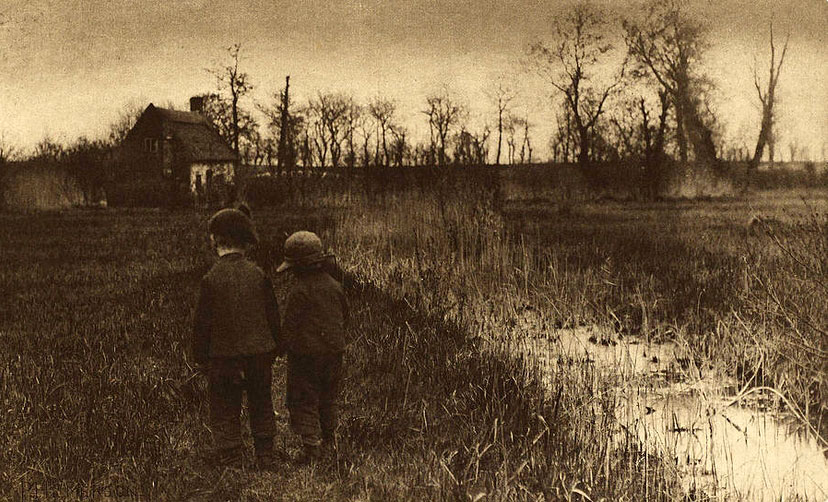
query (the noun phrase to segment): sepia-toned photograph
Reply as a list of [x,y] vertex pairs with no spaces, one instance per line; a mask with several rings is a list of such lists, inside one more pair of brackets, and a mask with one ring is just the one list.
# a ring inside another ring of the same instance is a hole
[[828,502],[828,0],[0,0],[0,501],[307,501],[604,502],[619,501]]

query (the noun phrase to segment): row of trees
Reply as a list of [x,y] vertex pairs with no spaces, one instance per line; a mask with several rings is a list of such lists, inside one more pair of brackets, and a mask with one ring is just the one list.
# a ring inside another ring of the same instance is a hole
[[[543,77],[557,110],[555,130],[549,139],[549,151],[553,161],[578,163],[586,169],[592,162],[631,159],[654,172],[669,157],[716,169],[721,158],[748,160],[749,169],[755,169],[767,147],[773,160],[778,137],[776,130],[776,91],[788,47],[787,38],[778,52],[771,24],[769,77],[761,80],[757,63],[754,67],[754,83],[762,115],[757,142],[750,157],[744,144],[727,144],[723,127],[712,110],[713,81],[705,74],[704,57],[710,45],[703,24],[688,12],[686,0],[652,1],[640,12],[614,25],[602,11],[586,3],[575,6],[556,23],[550,41],[533,44],[524,61],[526,72]],[[300,104],[292,97],[289,78],[268,104],[252,102],[253,81],[242,68],[242,48],[237,44],[227,49],[227,63],[207,70],[216,80],[216,91],[204,95],[205,114],[245,163],[272,169],[289,170],[299,166],[383,166],[505,163],[512,164],[533,161],[532,123],[527,115],[516,112],[519,77],[504,75],[487,84],[484,90],[494,112],[487,123],[472,127],[469,106],[445,89],[426,96],[419,111],[427,126],[428,136],[416,140],[395,101],[378,95],[362,103],[344,92],[320,92]],[[110,137],[97,146],[119,143],[143,108],[128,107],[112,125]],[[84,151],[91,142],[83,139],[65,151]],[[0,139],[0,163],[10,155]]]
[[[532,47],[532,62],[536,71],[542,74],[563,99],[558,118],[558,130],[550,140],[550,149],[555,159],[568,160],[575,154],[579,164],[586,165],[592,160],[607,160],[631,157],[640,160],[646,169],[661,164],[667,153],[682,161],[695,160],[698,165],[716,168],[719,159],[729,154],[730,160],[737,160],[734,146],[725,144],[723,127],[713,112],[712,97],[715,84],[704,72],[704,59],[709,43],[703,24],[689,14],[686,1],[670,0],[665,2],[650,2],[640,16],[623,20],[621,24],[624,45],[620,55],[607,35],[613,28],[602,13],[585,4],[578,5],[557,27],[556,41],[550,45],[539,43]],[[761,106],[762,120],[754,155],[749,158],[743,152],[738,160],[749,160],[749,169],[755,170],[767,145],[773,160],[776,137],[776,90],[788,45],[787,38],[781,53],[777,55],[771,23],[769,79],[761,83],[754,63],[754,83]]]
[[[492,130],[487,126],[476,132],[467,126],[468,107],[445,90],[426,96],[423,112],[427,120],[429,135],[428,142],[415,143],[400,116],[397,102],[378,95],[362,104],[351,95],[341,92],[320,92],[302,104],[297,104],[290,94],[290,81],[288,76],[283,88],[273,95],[270,103],[255,105],[265,122],[261,124],[255,120],[252,113],[239,104],[246,102],[253,88],[246,73],[239,71],[240,45],[234,45],[227,50],[231,63],[223,67],[209,70],[217,79],[217,92],[204,95],[205,113],[222,135],[246,163],[273,169],[290,170],[298,166],[382,166],[386,167],[419,164],[445,165],[449,163],[480,164],[488,162],[488,140]],[[510,162],[514,160],[518,135],[523,132],[522,159],[530,160],[529,122],[513,115],[503,107],[498,128],[499,143],[505,140],[508,145]]]
[[[577,163],[585,167],[594,161],[634,159],[647,168],[661,165],[665,156],[715,169],[720,158],[748,157],[744,148],[725,144],[723,125],[717,120],[712,103],[714,84],[704,70],[704,56],[710,44],[703,24],[688,13],[686,0],[651,1],[643,11],[614,27],[604,13],[588,4],[579,4],[556,24],[552,41],[533,44],[524,63],[527,70],[544,78],[558,107],[556,130],[548,141],[552,160]],[[377,96],[365,103],[358,103],[353,96],[340,92],[319,93],[300,105],[292,99],[288,82],[268,103],[255,105],[266,120],[260,125],[244,107],[253,88],[248,75],[239,69],[240,45],[229,48],[230,65],[208,70],[217,78],[217,92],[205,96],[208,116],[246,162],[286,170],[298,166],[397,166],[409,164],[481,164],[490,162],[490,144],[494,145],[494,164],[531,162],[533,153],[529,117],[514,113],[513,104],[518,94],[514,81],[504,76],[487,85],[486,92],[495,113],[492,122],[473,129],[469,124],[469,107],[446,90],[426,96],[421,111],[428,123],[428,138],[414,142],[393,100]],[[776,91],[788,43],[778,55],[771,28],[769,78],[763,83],[754,64],[755,85],[761,107],[761,127],[753,155],[746,159],[755,170],[767,146],[773,159],[776,140]],[[609,35],[619,30],[619,37]]]

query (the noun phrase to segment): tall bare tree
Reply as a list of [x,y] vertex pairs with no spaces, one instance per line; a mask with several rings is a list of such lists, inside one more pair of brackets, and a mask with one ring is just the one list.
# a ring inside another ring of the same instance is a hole
[[765,86],[761,85],[756,62],[753,67],[754,83],[761,105],[762,116],[760,130],[755,150],[748,166],[749,171],[756,171],[767,144],[771,150],[770,155],[772,163],[774,154],[772,145],[775,145],[775,105],[777,104],[776,89],[784,60],[787,52],[790,34],[786,37],[782,51],[777,62],[776,55],[776,49],[773,32],[773,25],[772,20],[769,25],[770,39],[770,56],[768,81]]
[[239,58],[241,47],[239,42],[227,48],[230,59],[230,63],[225,66],[206,70],[216,77],[219,93],[229,93],[230,140],[234,152],[238,159],[240,150],[239,143],[242,129],[240,125],[240,100],[250,93],[254,89],[249,80],[248,74],[239,69]]
[[357,122],[357,126],[362,137],[363,154],[362,160],[364,168],[368,168],[371,161],[370,147],[370,142],[374,132],[374,125],[367,115],[362,115]]
[[[217,93],[202,94],[203,104],[202,112],[226,143],[231,145],[240,161],[242,151],[247,152],[251,151],[250,145],[256,141],[258,124],[249,112],[239,107],[234,114],[231,100]],[[241,148],[241,143],[246,143],[245,148]]]
[[437,165],[447,165],[446,147],[450,132],[463,120],[467,113],[465,106],[455,101],[445,88],[441,92],[428,95],[426,99],[427,108],[422,112],[428,117],[432,149],[436,152]]
[[590,160],[590,151],[592,135],[597,122],[603,113],[606,101],[622,84],[626,63],[626,59],[606,82],[601,83],[592,72],[596,66],[607,64],[613,48],[612,44],[606,40],[605,34],[608,30],[608,24],[604,15],[599,11],[585,4],[579,4],[556,27],[556,40],[551,47],[540,42],[531,47],[530,55],[535,67],[563,97],[575,127],[579,143],[578,162],[581,167],[586,167]]
[[527,115],[523,119],[523,137],[520,152],[520,164],[531,163],[533,150],[530,138],[530,132],[531,124]]
[[320,102],[314,99],[310,99],[306,108],[307,125],[305,129],[305,135],[303,153],[303,167],[310,168],[314,163],[318,163],[319,167],[325,167],[329,148],[329,142],[325,124],[322,117],[322,110]]
[[354,104],[352,97],[345,94],[336,92],[324,93],[320,92],[315,99],[310,100],[309,109],[312,113],[313,118],[314,140],[317,145],[317,150],[319,154],[320,166],[324,166],[328,150],[331,156],[331,163],[333,167],[339,167],[342,156],[342,150],[343,144],[347,138],[348,129],[349,112]]
[[506,135],[507,153],[506,157],[509,165],[515,165],[516,141],[516,135],[518,131],[523,128],[523,119],[510,111],[505,114],[503,122],[503,128]]
[[704,91],[711,86],[709,79],[701,72],[701,63],[707,47],[706,31],[703,25],[687,13],[687,0],[650,0],[646,6],[644,19],[639,21],[625,20],[623,24],[628,51],[637,63],[636,71],[640,74],[649,74],[668,92],[672,100],[676,124],[676,137],[680,159],[685,162],[688,158],[688,141],[692,146],[696,160],[706,163],[715,163],[716,151],[710,126],[705,123],[702,111]]
[[503,127],[504,115],[509,109],[511,102],[517,97],[517,93],[503,75],[499,76],[484,91],[487,96],[492,102],[495,105],[498,117],[497,122],[497,130],[498,134],[495,164],[500,165],[501,152],[503,136]]
[[279,125],[278,123],[279,137],[277,155],[278,162],[280,170],[293,170],[296,162],[296,149],[294,140],[296,131],[296,119],[292,116],[290,108],[291,103],[289,91],[290,87],[290,76],[286,75],[285,86],[280,93]]
[[[383,156],[383,166],[388,166],[390,162],[387,140],[387,134],[392,130],[394,116],[396,109],[396,105],[394,101],[383,98],[379,96],[375,96],[368,104],[368,110],[376,125],[377,135],[377,154],[379,151],[380,141],[381,141]],[[376,160],[379,164],[379,155],[377,155]]]
[[358,128],[363,117],[364,112],[363,107],[354,100],[350,99],[348,104],[348,108],[345,115],[344,121],[346,129],[346,140],[348,147],[345,164],[351,169],[356,165],[357,157],[355,142],[355,135]]
[[284,87],[274,94],[271,106],[259,105],[259,109],[267,118],[272,138],[278,138],[276,145],[276,154],[279,170],[288,171],[295,169],[300,147],[299,143],[302,136],[305,119],[301,110],[296,107],[289,93],[289,75]]

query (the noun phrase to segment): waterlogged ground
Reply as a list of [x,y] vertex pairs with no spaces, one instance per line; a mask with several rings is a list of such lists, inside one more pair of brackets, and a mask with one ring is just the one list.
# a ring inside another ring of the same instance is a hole
[[537,362],[541,371],[547,375],[573,365],[590,365],[616,383],[613,388],[595,390],[612,393],[616,405],[614,416],[618,426],[615,439],[619,444],[630,436],[634,437],[652,453],[673,461],[686,493],[701,492],[727,500],[773,501],[797,498],[819,501],[828,500],[828,450],[790,414],[778,411],[778,406],[758,393],[750,393],[739,399],[734,398],[740,391],[733,380],[712,369],[696,367],[685,349],[675,342],[650,343],[642,339],[610,336],[593,327],[547,330],[534,310],[524,312],[519,332],[538,334],[532,337],[516,336],[510,344],[516,353]]

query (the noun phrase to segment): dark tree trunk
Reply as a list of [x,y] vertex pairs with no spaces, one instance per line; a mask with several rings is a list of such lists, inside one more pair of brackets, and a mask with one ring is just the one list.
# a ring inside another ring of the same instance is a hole
[[496,165],[500,165],[501,150],[502,138],[502,118],[503,110],[499,106],[498,125],[498,140],[496,158]]
[[579,128],[579,139],[580,141],[578,157],[578,164],[582,169],[587,167],[589,163],[590,157],[589,153],[590,151],[590,137],[588,128],[583,126]]

